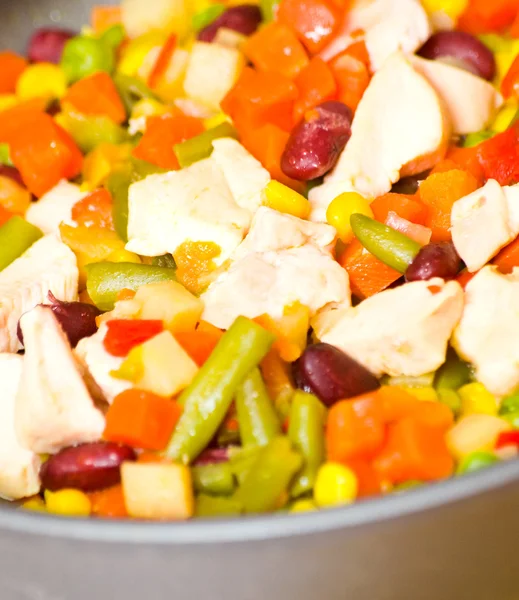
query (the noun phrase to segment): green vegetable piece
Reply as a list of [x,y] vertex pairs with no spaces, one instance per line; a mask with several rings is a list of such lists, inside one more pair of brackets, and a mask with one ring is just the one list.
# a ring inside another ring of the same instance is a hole
[[401,493],[413,490],[414,489],[423,485],[423,482],[422,482],[418,480],[409,480],[407,481],[397,485],[393,488],[393,493]]
[[228,425],[227,419],[224,419],[216,434],[216,442],[218,446],[240,445],[240,433],[238,429],[234,427],[229,427]]
[[101,143],[120,144],[127,141],[129,138],[126,130],[122,127],[113,122],[110,118],[101,115],[95,116],[87,116],[74,112],[64,112],[61,116],[63,126],[67,130],[84,153],[88,153]]
[[462,145],[463,148],[471,148],[478,145],[483,142],[495,136],[496,132],[485,130],[482,131],[468,134],[464,138]]
[[100,310],[108,311],[113,309],[119,292],[123,289],[135,290],[144,285],[157,282],[175,280],[175,270],[133,263],[98,262],[86,266],[87,276],[87,287],[88,293],[93,302]]
[[519,409],[518,411],[507,413],[503,416],[504,419],[509,422],[513,429],[519,429]]
[[245,447],[266,445],[273,439],[281,434],[281,426],[276,411],[268,393],[259,369],[255,367],[238,388],[236,395],[236,406],[242,444]]
[[139,79],[120,73],[116,73],[114,77],[114,82],[117,88],[127,112],[128,117],[130,115],[135,104],[139,101],[145,98],[153,99],[157,99],[156,95]]
[[204,517],[235,516],[242,513],[242,507],[239,501],[233,498],[221,497],[217,497],[201,494],[196,498],[195,509],[195,517]]
[[167,268],[176,269],[176,264],[171,254],[167,254],[152,258],[152,265]]
[[295,498],[313,489],[318,470],[325,458],[325,444],[324,425],[326,414],[326,409],[316,396],[297,390],[293,396],[289,422],[288,436],[295,449],[300,452],[304,459],[304,466],[297,476],[291,490],[291,496]]
[[472,453],[465,457],[463,459],[459,465],[456,474],[461,475],[474,472],[480,470],[498,462],[498,458],[490,452],[478,451]]
[[471,380],[471,371],[469,365],[460,359],[454,350],[451,347],[448,351],[446,361],[437,371],[434,380],[434,386],[437,390],[446,389],[456,390]]
[[218,17],[225,12],[226,8],[225,4],[213,4],[204,10],[197,13],[193,15],[192,20],[192,28],[196,34],[197,33],[212,23]]
[[8,144],[4,143],[0,143],[0,164],[6,165],[11,167],[14,166],[10,156],[10,148]]
[[106,187],[111,194],[113,199],[112,212],[113,221],[115,230],[123,241],[127,241],[128,215],[128,204],[129,186],[133,183],[134,175],[130,164],[113,172],[109,176],[106,183]]
[[460,414],[462,407],[462,402],[460,397],[455,390],[444,388],[440,388],[442,389],[437,390],[438,399],[441,403],[446,405],[453,413],[456,418]]
[[150,175],[163,173],[168,171],[165,169],[163,169],[153,164],[143,160],[138,159],[132,156],[130,158],[130,163],[132,171],[132,178],[133,182],[135,182],[145,178]]
[[125,38],[125,32],[124,28],[121,24],[117,24],[112,26],[103,32],[99,39],[102,42],[107,46],[115,50],[121,45]]
[[245,513],[256,513],[269,512],[278,508],[278,504],[282,494],[288,490],[291,480],[304,463],[300,455],[294,451],[289,440],[284,437],[277,437],[266,446],[262,447],[256,460],[249,471],[243,482],[236,492],[233,497],[240,501]]
[[201,465],[193,467],[192,473],[195,491],[210,495],[223,496],[229,495],[233,493],[235,488],[235,482],[232,470],[229,463],[223,462],[221,463]]
[[0,228],[0,271],[4,269],[23,254],[27,250],[39,239],[43,236],[41,230],[19,216],[13,216],[5,223]]
[[350,219],[350,223],[354,234],[364,247],[377,258],[387,265],[403,274],[419,252],[421,248],[419,244],[407,236],[371,218],[361,214],[353,214]]
[[178,400],[184,409],[165,453],[168,458],[188,463],[194,459],[208,444],[225,418],[238,387],[250,371],[259,364],[270,348],[274,339],[273,335],[252,321],[244,317],[238,317],[220,340],[209,358],[198,372],[193,381],[180,396]]
[[115,66],[115,56],[113,48],[99,39],[83,36],[77,36],[67,41],[64,47],[61,62],[61,66],[70,84],[95,73],[101,71],[112,73]]
[[278,7],[280,0],[260,0],[260,7],[263,17],[263,21],[268,22],[273,21],[276,15]]
[[499,416],[504,416],[512,413],[519,412],[519,393],[515,394],[507,397],[502,400],[499,411]]
[[233,126],[229,123],[221,123],[221,124],[183,142],[174,145],[174,150],[180,165],[183,168],[210,156],[213,150],[212,141],[219,138],[230,137],[237,139],[237,132]]
[[240,485],[244,481],[259,455],[263,447],[261,446],[255,446],[246,448],[240,447],[230,448],[229,453],[229,463],[233,473]]

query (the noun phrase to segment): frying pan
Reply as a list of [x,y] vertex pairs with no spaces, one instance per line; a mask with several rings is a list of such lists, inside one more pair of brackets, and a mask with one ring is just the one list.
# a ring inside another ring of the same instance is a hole
[[[171,524],[70,520],[21,511],[9,505],[0,506],[0,600],[424,600],[519,600],[519,463],[517,459],[468,476],[344,508],[307,514],[252,517],[235,520],[205,520]],[[89,8],[94,2],[75,0],[1,0],[0,5],[0,47],[23,50],[31,29],[45,25],[78,28],[88,21]]]

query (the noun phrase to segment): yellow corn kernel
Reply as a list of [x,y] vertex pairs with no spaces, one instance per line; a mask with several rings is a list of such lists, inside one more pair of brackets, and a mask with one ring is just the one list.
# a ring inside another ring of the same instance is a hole
[[0,94],[0,111],[4,111],[17,105],[19,101],[16,95],[12,94]]
[[446,435],[446,440],[451,453],[459,460],[473,452],[482,451],[493,451],[497,439],[500,433],[511,430],[512,426],[505,420],[492,415],[480,414],[471,414],[460,419]]
[[56,492],[52,492],[46,489],[44,494],[46,503],[46,507],[49,512],[57,515],[75,517],[88,517],[91,513],[91,502],[87,495],[81,491],[76,489],[64,489]]
[[483,384],[477,382],[473,382],[465,385],[458,389],[458,394],[462,400],[461,411],[463,416],[474,414],[497,415],[498,409],[496,397],[485,388]]
[[506,102],[501,108],[497,114],[490,128],[495,132],[500,133],[508,129],[518,114],[519,108],[517,101],[518,100],[512,99]]
[[340,239],[345,243],[348,243],[354,238],[350,223],[350,219],[353,214],[362,214],[373,218],[373,214],[368,200],[356,192],[345,192],[335,198],[328,207],[326,214],[327,222],[336,228]]
[[150,98],[144,98],[136,103],[133,108],[131,115],[131,119],[137,119],[141,117],[145,117],[158,116],[164,114],[168,111],[168,107],[162,103],[154,99]]
[[206,129],[211,129],[226,122],[230,122],[230,119],[225,113],[221,112],[215,115],[204,120],[203,124]]
[[422,0],[422,4],[427,12],[431,15],[440,12],[444,13],[452,19],[456,21],[469,4],[469,0]]
[[267,206],[277,211],[295,216],[304,219],[308,217],[310,210],[310,203],[304,197],[288,187],[272,179],[263,190],[263,205]]
[[314,487],[314,500],[318,507],[329,507],[352,503],[356,498],[358,491],[358,481],[354,472],[349,468],[339,463],[328,462],[323,465],[319,469]]
[[131,153],[131,144],[114,145],[107,143],[103,143],[98,146],[87,155],[84,160],[82,172],[84,185],[86,185],[88,190],[93,190],[99,187],[117,165],[123,163]]
[[302,499],[294,502],[290,508],[289,512],[293,513],[297,513],[310,512],[317,510],[317,508],[313,501],[308,499]]
[[125,262],[141,264],[141,258],[136,254],[131,252],[124,249],[119,249],[121,250],[116,250],[109,255],[106,259],[109,263],[110,262],[120,263]]
[[34,496],[21,504],[21,509],[28,510],[40,512],[46,512],[46,507],[44,502],[42,498],[38,496]]
[[421,386],[417,387],[413,386],[399,386],[420,401],[425,401],[438,402],[438,396],[436,391],[433,387],[425,386]]
[[48,63],[38,63],[28,67],[22,74],[17,82],[16,93],[20,100],[28,100],[36,98],[47,98],[50,100],[56,98],[61,98],[65,93],[67,89],[67,80],[64,72],[59,66]]

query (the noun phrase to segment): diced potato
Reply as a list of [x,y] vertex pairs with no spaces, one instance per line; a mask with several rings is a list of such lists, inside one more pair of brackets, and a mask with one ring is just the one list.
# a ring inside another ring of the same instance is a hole
[[180,37],[184,36],[189,30],[191,23],[190,4],[189,0],[154,0],[150,4],[150,0],[122,0],[121,5],[123,24],[130,38],[134,38],[149,32],[156,30],[164,30],[171,33],[175,33]]
[[236,82],[245,64],[245,57],[239,50],[221,45],[202,42],[196,42],[191,52],[184,83],[184,90],[188,97],[201,102],[218,111],[221,101]]
[[450,450],[455,457],[459,460],[468,455],[474,452],[483,451],[492,451],[499,434],[512,428],[508,422],[495,416],[483,414],[472,414],[459,420],[447,434],[447,443]]
[[204,307],[203,301],[196,297],[178,282],[170,281],[146,285],[139,288],[134,299],[141,304],[141,319],[155,319],[162,320],[166,328],[173,332],[194,330],[201,317]]
[[234,30],[223,27],[219,28],[213,41],[213,43],[219,44],[225,46],[232,48],[240,48],[243,43],[247,40],[247,37],[240,33]]
[[185,520],[194,515],[194,496],[190,468],[184,465],[176,464],[124,462],[121,471],[122,485],[125,503],[129,515],[135,518],[162,520]]

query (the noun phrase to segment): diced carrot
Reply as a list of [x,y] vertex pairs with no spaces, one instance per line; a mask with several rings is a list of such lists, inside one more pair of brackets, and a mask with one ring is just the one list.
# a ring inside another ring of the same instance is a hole
[[237,128],[242,135],[249,134],[254,135],[257,128],[267,124],[271,124],[287,131],[292,130],[294,104],[298,96],[298,90],[295,84],[289,79],[277,73],[264,73],[255,71],[250,68],[245,68],[237,82],[221,103],[222,110],[231,116]]
[[104,228],[113,229],[113,221],[112,216],[113,202],[111,194],[108,190],[102,188],[93,192],[82,199],[75,204],[72,209],[72,220],[79,225],[84,225],[88,227],[94,226]]
[[200,134],[205,130],[201,120],[190,116],[167,114],[148,118],[146,131],[133,152],[133,156],[168,170],[177,170],[180,166],[174,151],[174,145]]
[[518,13],[519,7],[516,0],[492,0],[492,3],[487,0],[470,0],[467,7],[458,20],[458,28],[469,33],[475,34],[479,34],[491,32],[501,32],[511,26]]
[[277,15],[277,20],[293,30],[309,52],[314,55],[321,50],[334,35],[340,23],[341,14],[337,7],[326,0],[281,0],[278,6]]
[[356,238],[348,246],[340,258],[340,264],[348,271],[352,293],[360,299],[364,299],[373,295],[385,289],[401,277],[400,273],[386,265],[366,250]]
[[456,281],[461,285],[464,290],[466,286],[470,281],[476,274],[478,272],[471,273],[467,270],[465,269],[460,272],[456,278]]
[[515,267],[519,267],[519,237],[513,241],[501,250],[493,260],[492,263],[497,266],[502,273],[507,274],[511,273]]
[[[478,148],[477,146],[470,148],[462,148],[453,146],[447,151],[446,160],[450,160],[455,163],[458,167],[467,171],[475,177],[479,185],[483,184],[485,177],[478,155]],[[439,170],[434,172],[440,172]]]
[[88,495],[92,505],[92,514],[97,517],[118,519],[127,518],[128,514],[126,508],[122,487],[120,484],[102,490],[89,493]]
[[457,169],[459,169],[459,164],[450,158],[445,158],[435,165],[429,174],[441,173]]
[[347,54],[355,58],[367,66],[369,70],[371,61],[369,53],[365,42],[364,35],[363,31],[358,30],[353,33],[353,37],[359,37],[358,41],[351,44],[345,51],[338,55],[339,56]]
[[27,62],[25,59],[11,51],[0,52],[0,94],[10,94],[15,92],[18,79],[27,66]]
[[16,214],[24,216],[31,203],[32,197],[31,193],[22,185],[16,180],[5,175],[0,175],[0,206],[11,214]]
[[337,86],[332,72],[328,65],[319,57],[315,57],[310,62],[298,75],[294,80],[299,92],[299,96],[294,107],[294,122],[297,123],[303,116],[306,111],[313,108],[324,101],[334,99],[337,90]]
[[148,78],[148,85],[152,90],[156,87],[169,66],[172,56],[177,46],[177,37],[175,34],[171,34],[166,41],[161,50]]
[[129,389],[116,396],[106,415],[106,424],[104,432],[104,438],[110,441],[127,444],[134,447],[158,451],[164,449],[180,417],[182,410],[179,404],[169,398],[165,398],[146,391],[135,389]]
[[382,447],[385,437],[385,427],[383,406],[378,395],[375,391],[352,399],[339,401],[331,407],[328,414],[326,430],[326,442],[328,459],[332,461],[344,462],[356,458],[368,459],[374,456]]
[[115,25],[116,25],[122,22],[121,6],[108,6],[100,5],[92,7],[91,19],[91,23],[94,30],[97,34],[103,33],[106,30]]
[[426,205],[415,195],[411,195],[392,193],[387,193],[373,200],[370,206],[373,212],[375,219],[385,224],[390,212],[394,212],[400,217],[416,224],[425,225],[427,220],[428,210]]
[[109,74],[104,72],[97,72],[74,83],[68,90],[62,100],[63,104],[71,104],[76,110],[85,115],[95,115],[106,116],[118,124],[123,123],[126,119],[126,111],[123,103],[115,85]]
[[516,39],[519,38],[519,13],[518,13],[510,29],[509,33],[511,37]]
[[451,212],[453,204],[461,198],[475,191],[478,187],[478,181],[467,171],[458,169],[429,175],[419,188],[420,199],[427,205],[429,210],[425,225],[432,230],[432,241],[447,241],[451,239]]
[[513,126],[505,131],[479,144],[476,148],[477,156],[482,167],[485,178],[497,180],[500,185],[512,185],[519,182],[519,126]]
[[502,81],[501,86],[501,91],[502,95],[506,98],[513,96],[519,96],[519,57],[516,57]]
[[329,63],[337,84],[338,92],[338,99],[355,111],[370,82],[370,76],[368,66],[356,56],[352,55],[348,49],[335,58]]
[[273,22],[260,29],[246,40],[242,46],[242,50],[246,56],[254,65],[258,69],[266,72],[277,73],[289,78],[293,78],[308,64],[309,60],[305,49],[292,30],[284,24]]
[[134,298],[136,294],[135,290],[133,290],[126,288],[124,288],[118,292],[117,297],[117,301],[126,300],[130,300]]
[[198,323],[197,330],[214,334],[215,336],[223,334],[223,331],[217,327],[206,321],[202,320]]
[[12,218],[13,214],[14,213],[12,213],[6,209],[0,204],[0,226],[4,225],[4,224]]
[[378,495],[382,493],[384,481],[373,467],[369,460],[357,459],[351,459],[343,463],[353,470],[357,478],[358,488],[357,498],[364,498]]
[[179,343],[194,361],[200,366],[204,364],[211,354],[218,343],[223,333],[219,329],[217,333],[197,329],[193,331],[175,333],[175,337]]
[[121,357],[127,356],[131,349],[145,342],[165,330],[162,320],[148,320],[114,319],[107,322],[107,331],[103,343],[107,352],[114,356]]

